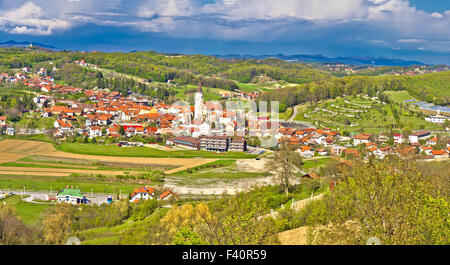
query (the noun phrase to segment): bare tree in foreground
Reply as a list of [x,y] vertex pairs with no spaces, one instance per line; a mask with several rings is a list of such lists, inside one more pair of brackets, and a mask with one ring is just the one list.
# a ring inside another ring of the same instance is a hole
[[288,146],[283,144],[281,146],[279,151],[275,151],[272,158],[266,162],[266,166],[268,170],[275,173],[279,179],[282,186],[287,196],[289,192],[290,186],[290,181],[294,174],[299,171],[302,165],[302,158],[299,153],[295,152],[294,148]]

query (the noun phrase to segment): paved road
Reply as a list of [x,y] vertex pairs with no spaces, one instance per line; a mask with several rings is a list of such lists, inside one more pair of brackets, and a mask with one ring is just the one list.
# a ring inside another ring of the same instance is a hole
[[[24,190],[2,190],[0,191],[7,192],[12,192],[20,197],[21,195],[28,196],[26,195],[31,196],[26,198],[25,197],[24,201],[31,202],[35,199],[42,200],[46,200],[46,196],[50,194],[50,191],[31,191],[25,190],[25,192],[22,191]],[[114,200],[115,199],[117,198],[117,194],[92,193],[86,193],[87,198],[93,203],[98,204],[106,203],[108,196],[112,196]],[[52,191],[51,195],[56,195],[57,192],[53,191]],[[122,197],[126,197],[129,195],[127,194],[122,194]]]
[[288,122],[293,122],[295,117],[297,116],[298,108],[299,106],[297,105],[293,107],[293,112],[291,116],[288,120]]

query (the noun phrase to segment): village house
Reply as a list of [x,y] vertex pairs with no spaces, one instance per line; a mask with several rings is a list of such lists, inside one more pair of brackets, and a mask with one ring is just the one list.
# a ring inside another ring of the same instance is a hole
[[318,154],[322,156],[324,156],[328,155],[328,152],[323,148],[318,148],[317,151]]
[[41,76],[47,76],[47,69],[45,67],[41,67],[38,72],[37,74]]
[[314,150],[309,146],[302,146],[302,147],[297,149],[296,152],[300,154],[301,156],[306,158],[313,157],[314,155]]
[[367,134],[358,134],[360,135],[355,135],[353,139],[353,145],[356,146],[361,145],[359,144],[369,143],[369,142],[371,135]]
[[341,156],[342,154],[346,149],[345,147],[337,145],[333,145],[330,150],[332,155]]
[[397,147],[395,151],[400,157],[405,157],[412,156],[416,154],[416,147],[414,146],[406,146],[402,147],[398,146]]
[[382,143],[387,142],[389,139],[388,135],[387,135],[384,133],[380,133],[378,137],[378,141]]
[[431,137],[430,132],[428,131],[419,131],[421,132],[416,132],[410,135],[409,136],[409,143],[413,145],[415,145],[419,144],[419,140],[424,140],[430,137]]
[[346,149],[344,152],[346,157],[350,157],[357,158],[361,157],[361,156],[358,150],[356,149]]
[[0,117],[0,126],[6,126],[6,123],[7,117],[1,116]]
[[382,159],[387,155],[389,154],[390,150],[390,146],[389,146],[382,148],[378,148],[374,146],[372,150],[372,152],[377,158]]
[[426,121],[429,122],[437,124],[443,124],[446,120],[450,119],[448,117],[443,115],[437,114],[436,115],[432,115],[428,117],[425,118]]
[[425,153],[425,155],[430,156],[432,155],[433,148],[430,146],[421,146],[419,149],[420,153]]
[[15,128],[13,127],[7,127],[6,130],[5,134],[10,136],[14,136],[15,134]]
[[130,203],[131,202],[138,202],[139,200],[143,200],[154,199],[155,193],[155,189],[152,187],[141,186],[140,188],[134,189],[134,191],[131,195]]
[[427,145],[432,146],[436,145],[437,143],[437,139],[438,141],[437,137],[433,137],[429,139],[426,141],[426,143]]
[[393,139],[395,144],[402,144],[404,142],[403,135],[401,134],[393,134]]
[[430,153],[432,154],[434,158],[438,159],[442,159],[449,158],[449,154],[444,150],[434,150]]
[[102,135],[102,128],[97,126],[91,126],[89,129],[89,138],[101,137]]
[[159,199],[162,200],[168,200],[174,196],[176,195],[170,190],[167,190],[159,196]]

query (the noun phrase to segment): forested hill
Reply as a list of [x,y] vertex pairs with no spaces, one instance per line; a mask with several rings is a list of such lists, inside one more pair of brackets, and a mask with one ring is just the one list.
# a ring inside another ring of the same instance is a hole
[[276,59],[256,60],[229,60],[217,58],[212,56],[194,55],[173,55],[158,53],[154,51],[125,53],[112,53],[92,52],[88,53],[60,51],[56,52],[50,52],[37,48],[0,48],[0,65],[9,68],[20,68],[26,66],[32,66],[37,63],[51,60],[57,62],[71,62],[82,59],[89,63],[124,74],[128,74],[144,78],[150,81],[163,82],[170,80],[181,85],[191,84],[196,86],[200,80],[207,87],[219,88],[231,90],[238,88],[235,81],[245,83],[253,81],[255,77],[263,75],[274,80],[283,80],[287,82],[301,84],[328,78],[332,76],[312,67],[302,64],[293,64]]
[[379,92],[390,90],[406,90],[416,97],[423,100],[439,105],[450,105],[450,71],[433,73],[415,76],[357,76],[327,79],[300,85],[295,87],[291,87],[268,92],[261,95],[260,100],[277,100],[289,107],[295,105],[310,101],[313,102],[324,99],[334,98],[344,95],[355,95],[359,93],[366,93],[370,96],[375,96]]
[[301,64],[293,64],[276,59],[256,60],[229,60],[217,58],[212,56],[196,55],[170,55],[153,52],[137,52],[133,53],[100,53],[74,54],[74,57],[83,58],[86,62],[119,72],[142,77],[154,81],[165,82],[172,79],[180,84],[198,84],[199,79],[203,77],[204,86],[217,87],[215,83],[208,85],[215,80],[213,79],[232,80],[245,83],[250,82],[257,76],[264,75],[276,80],[283,80],[287,82],[301,84],[328,78],[329,75],[311,67]]

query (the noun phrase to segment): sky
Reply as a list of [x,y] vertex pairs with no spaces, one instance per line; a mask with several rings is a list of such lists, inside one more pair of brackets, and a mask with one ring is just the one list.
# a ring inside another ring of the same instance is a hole
[[61,49],[111,51],[151,50],[166,52],[197,54],[250,54],[254,55],[269,54],[320,54],[331,57],[341,56],[382,57],[416,60],[433,64],[443,63],[450,64],[450,1],[444,0],[177,0],[0,0],[0,42],[11,40],[41,42]]

